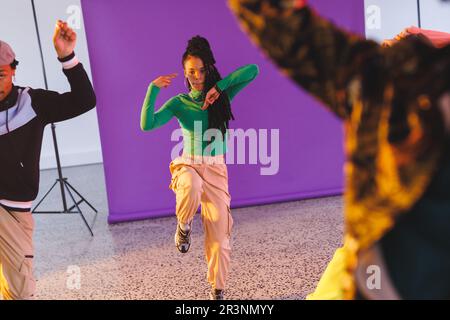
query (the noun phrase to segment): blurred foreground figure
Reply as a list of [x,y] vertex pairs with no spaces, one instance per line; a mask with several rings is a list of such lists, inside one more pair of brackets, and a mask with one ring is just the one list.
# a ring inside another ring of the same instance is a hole
[[317,97],[327,108],[343,121],[345,129],[345,229],[344,246],[337,251],[321,280],[316,291],[310,298],[332,299],[450,299],[450,171],[450,48],[448,39],[436,45],[423,32],[411,37],[410,31],[398,42],[392,41],[384,46],[345,32],[313,12],[304,1],[244,0],[230,0],[230,6],[249,35],[280,68],[288,76],[305,90]]

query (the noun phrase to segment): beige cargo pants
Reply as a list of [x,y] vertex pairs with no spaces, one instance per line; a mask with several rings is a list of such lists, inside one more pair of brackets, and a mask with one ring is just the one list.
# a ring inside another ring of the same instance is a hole
[[33,240],[34,221],[30,212],[26,213],[22,212],[11,212],[0,206],[0,291],[3,298],[7,300],[26,299],[31,299],[35,290],[35,282],[32,271],[34,253]]
[[230,239],[233,222],[230,209],[231,198],[228,189],[228,177],[227,168],[223,156],[205,157],[182,156],[172,161],[170,165],[170,170],[172,177],[170,188],[176,193],[176,214],[179,222],[187,224],[191,222],[200,205],[205,238],[205,251],[208,268],[207,279],[214,289],[225,289],[226,282],[229,271],[231,250]]

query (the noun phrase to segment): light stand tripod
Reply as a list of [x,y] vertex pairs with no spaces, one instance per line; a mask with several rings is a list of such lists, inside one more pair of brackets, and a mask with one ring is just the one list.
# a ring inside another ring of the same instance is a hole
[[[84,216],[79,206],[81,203],[85,202],[95,213],[94,222],[98,212],[75,188],[67,181],[67,178],[63,177],[56,136],[55,124],[53,122],[51,126],[58,171],[58,178],[54,184],[39,202],[32,211],[33,214],[79,214],[92,236],[94,236],[92,230]],[[38,211],[36,210],[59,182],[63,204],[63,211]],[[36,30],[40,52],[43,72],[46,91],[48,89],[48,85],[41,42],[40,37],[34,0],[31,0]],[[65,191],[66,190],[74,204],[74,205],[68,208]],[[72,191],[82,199],[76,201]]]
[[421,28],[421,5],[420,0],[417,0],[417,4],[418,20],[418,27]]

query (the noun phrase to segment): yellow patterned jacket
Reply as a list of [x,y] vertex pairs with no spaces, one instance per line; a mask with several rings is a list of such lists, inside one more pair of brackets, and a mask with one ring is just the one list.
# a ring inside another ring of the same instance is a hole
[[342,285],[346,298],[352,298],[356,292],[352,274],[357,262],[357,255],[374,244],[394,226],[397,216],[406,212],[421,198],[435,172],[442,152],[445,135],[445,128],[438,105],[439,98],[446,92],[450,91],[450,48],[437,49],[418,37],[407,39],[389,48],[383,48],[376,43],[346,32],[316,14],[308,7],[298,10],[278,5],[281,1],[261,0],[230,0],[229,5],[252,40],[279,66],[282,71],[305,90],[317,97],[325,106],[343,121],[345,130],[345,221],[346,265],[347,273]]

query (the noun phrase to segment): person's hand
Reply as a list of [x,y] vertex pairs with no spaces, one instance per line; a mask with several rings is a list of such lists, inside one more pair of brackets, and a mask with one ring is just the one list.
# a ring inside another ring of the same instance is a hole
[[210,89],[206,95],[205,99],[204,104],[201,109],[204,110],[205,110],[211,105],[219,98],[220,94],[217,90],[215,86],[214,87]]
[[406,38],[412,34],[415,34],[410,31],[411,28],[406,28],[392,39],[388,39],[383,41],[382,44],[383,47],[390,47],[397,43],[398,42]]
[[389,40],[384,40],[381,45],[383,47],[391,47],[398,42],[397,40],[393,39],[387,39]]
[[74,50],[76,43],[77,36],[74,30],[68,26],[66,22],[59,20],[58,19],[55,29],[53,37],[53,41],[55,49],[59,58],[61,59],[66,57],[70,55]]
[[293,0],[294,4],[293,5],[294,9],[301,9],[306,6],[308,1],[306,0]]
[[161,76],[155,79],[152,83],[159,88],[167,88],[171,83],[172,79],[174,79],[178,74],[176,73],[172,73],[172,74]]

